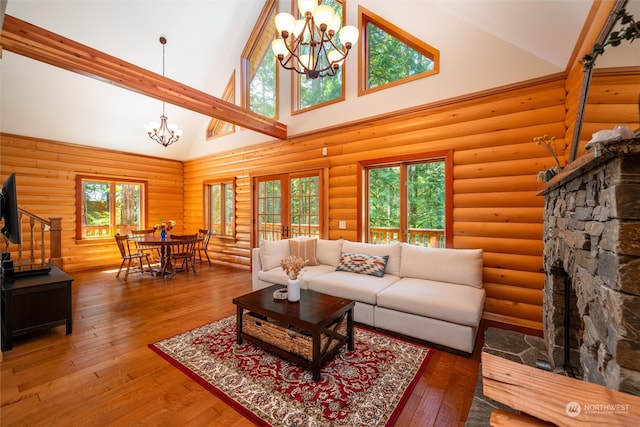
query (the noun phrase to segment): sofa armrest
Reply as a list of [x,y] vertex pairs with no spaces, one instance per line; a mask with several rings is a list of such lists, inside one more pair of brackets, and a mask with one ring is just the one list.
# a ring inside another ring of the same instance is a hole
[[252,267],[251,269],[252,281],[252,288],[255,290],[259,280],[258,277],[258,273],[261,271],[262,267],[260,256],[260,248],[252,248],[252,255],[251,263]]

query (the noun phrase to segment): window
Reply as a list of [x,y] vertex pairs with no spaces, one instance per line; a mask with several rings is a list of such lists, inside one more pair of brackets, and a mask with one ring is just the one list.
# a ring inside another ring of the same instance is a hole
[[391,86],[407,82],[439,73],[439,51],[380,17],[365,9],[360,6],[360,25],[363,47],[363,56],[359,62],[359,95]]
[[[317,107],[344,100],[344,63],[335,76],[313,79],[309,79],[305,76],[297,73],[291,73],[294,77],[293,84],[294,101],[292,114],[300,111]],[[342,25],[345,25],[344,11],[346,7],[346,0],[322,0],[320,3],[331,7],[336,14],[341,19]],[[337,40],[336,44],[339,48],[343,48],[337,35],[333,38]],[[306,45],[300,54],[306,54],[309,49]],[[326,62],[319,65],[323,67],[327,65]],[[297,12],[297,3],[295,9]]]
[[225,237],[235,237],[235,180],[231,179],[217,182],[205,183],[205,209],[206,227],[214,234]]
[[275,20],[276,0],[268,0],[265,5],[241,57],[242,73],[243,105],[248,109],[258,114],[271,118],[277,118],[277,80],[278,74],[276,60],[270,45],[276,36]]
[[320,237],[323,229],[322,182],[320,170],[305,172],[261,177],[255,178],[255,225],[256,247],[263,240],[277,240],[301,236]]
[[[218,119],[212,118],[207,129],[206,138],[211,139],[220,136],[226,135],[235,132],[235,126],[231,123]],[[230,79],[225,88],[223,95],[221,99],[231,103],[235,103],[235,70],[232,74]]]
[[81,176],[77,176],[76,183],[76,209],[77,213],[76,236],[77,240],[105,238],[109,238],[119,234],[128,234],[130,230],[141,229],[145,228],[147,182],[143,181],[124,180],[115,178]]
[[450,152],[439,152],[424,156],[383,159],[361,162],[359,164],[361,178],[360,187],[362,214],[359,226],[364,241],[375,243],[405,242],[421,246],[438,247],[450,247],[452,234],[451,225],[452,221],[451,156]]

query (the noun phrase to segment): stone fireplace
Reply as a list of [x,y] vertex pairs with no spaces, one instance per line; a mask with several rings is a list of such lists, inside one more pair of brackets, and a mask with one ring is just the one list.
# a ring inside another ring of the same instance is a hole
[[598,144],[551,181],[543,193],[545,197],[544,224],[544,267],[546,274],[543,298],[543,316],[544,340],[552,368],[609,388],[640,396],[640,137],[628,140],[603,142]]

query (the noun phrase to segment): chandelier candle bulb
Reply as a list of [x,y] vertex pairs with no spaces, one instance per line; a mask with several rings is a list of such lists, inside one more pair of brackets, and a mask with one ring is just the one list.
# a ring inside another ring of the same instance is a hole
[[278,37],[272,43],[272,50],[281,66],[286,69],[305,75],[310,79],[328,76],[335,76],[342,65],[349,51],[358,40],[359,32],[356,27],[348,26],[341,28],[342,18],[340,14],[336,14],[330,6],[320,4],[315,0],[298,0],[298,10],[303,19],[296,20],[294,16],[288,13],[280,13],[275,16],[275,24]]

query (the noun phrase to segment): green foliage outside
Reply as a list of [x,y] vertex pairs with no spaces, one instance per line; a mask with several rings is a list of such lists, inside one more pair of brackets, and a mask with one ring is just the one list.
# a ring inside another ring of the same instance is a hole
[[256,72],[251,81],[249,89],[249,109],[258,114],[271,118],[276,118],[276,94],[277,90],[276,79],[276,61],[274,53],[271,49],[266,49],[264,55]]
[[[342,71],[343,67],[341,67],[335,76],[314,79],[310,79],[303,75],[298,75],[300,92],[299,97],[299,110],[314,106],[340,98],[343,92],[342,83]],[[330,6],[336,14],[342,17],[343,7],[340,3],[334,0],[323,0],[322,4]],[[320,59],[319,68],[323,68],[328,65],[322,54]],[[333,41],[341,50],[342,46],[339,42],[339,37],[335,35]],[[302,54],[307,54],[309,49],[302,49]]]
[[233,185],[225,185],[225,197],[226,201],[225,206],[225,228],[226,226],[225,235],[234,235],[234,200]]
[[[444,185],[444,162],[429,162],[424,163],[408,165],[407,170],[408,179],[407,186],[407,221],[409,229],[444,229],[445,190]],[[400,184],[400,165],[369,169],[369,227],[381,227],[396,228],[400,227]]]
[[426,56],[410,47],[373,24],[369,23],[367,26],[368,38],[368,55],[369,57],[367,83],[367,88],[374,88],[434,69],[434,62]]
[[427,229],[444,229],[445,209],[444,166],[444,162],[432,162],[426,163],[410,165],[408,169],[408,224],[409,228]]
[[[83,210],[82,214],[83,226],[88,227],[106,227],[110,226],[112,230],[117,230],[120,225],[135,227],[141,226],[141,214],[140,210],[141,202],[141,186],[138,184],[133,184],[85,181],[82,185],[83,187]],[[111,204],[110,200],[111,194],[115,194],[115,212],[111,212]]]

